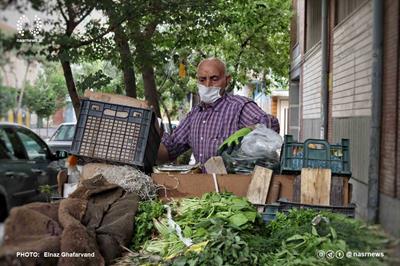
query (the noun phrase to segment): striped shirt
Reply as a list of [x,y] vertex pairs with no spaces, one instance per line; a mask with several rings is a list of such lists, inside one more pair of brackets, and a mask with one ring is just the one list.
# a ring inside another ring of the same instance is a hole
[[221,98],[211,105],[207,106],[201,104],[194,107],[171,135],[167,133],[163,134],[162,142],[168,150],[170,160],[173,160],[181,154],[191,148],[196,161],[203,164],[211,157],[217,155],[218,148],[223,141],[236,131],[244,127],[259,123],[263,124],[279,133],[279,121],[273,116],[265,113],[254,101],[242,96],[224,94]]

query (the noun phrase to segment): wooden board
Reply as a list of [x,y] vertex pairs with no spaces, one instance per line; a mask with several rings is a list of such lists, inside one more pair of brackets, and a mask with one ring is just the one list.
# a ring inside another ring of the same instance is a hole
[[212,157],[204,164],[205,170],[206,168],[206,173],[211,174],[213,173],[218,174],[227,174],[227,173],[223,160],[221,156],[214,156],[216,157]]
[[268,192],[268,195],[267,200],[270,196],[272,202],[277,202],[281,194],[281,183],[273,178],[271,179],[273,179],[269,194]]
[[295,176],[293,186],[293,202],[300,203],[301,185],[301,177],[302,176],[299,175]]
[[[293,184],[295,177],[296,176],[290,175],[273,175],[272,178],[271,184],[278,183],[280,184],[279,191],[278,199],[284,199],[282,200],[292,201],[293,199]],[[267,204],[269,204],[275,202],[273,192],[271,187],[269,193],[268,191],[267,200]]]
[[301,203],[306,204],[325,205],[329,205],[330,203],[331,176],[331,169],[313,168],[303,168],[301,172]]
[[330,201],[330,205],[335,206],[343,206],[344,192],[343,194],[344,182],[344,178],[341,176],[332,176],[331,181],[331,186]]
[[247,192],[247,197],[250,202],[254,204],[265,204],[267,198],[268,192],[270,185],[273,171],[267,168],[256,166]]
[[102,163],[86,163],[82,168],[81,176],[81,180],[86,180],[94,177],[96,173],[97,172],[106,170],[106,169],[114,166],[114,165]]
[[128,106],[148,109],[149,107],[148,103],[146,101],[138,100],[138,99],[122,95],[108,94],[110,93],[95,92],[88,90],[87,89],[84,93],[84,97],[93,100],[115,104]]

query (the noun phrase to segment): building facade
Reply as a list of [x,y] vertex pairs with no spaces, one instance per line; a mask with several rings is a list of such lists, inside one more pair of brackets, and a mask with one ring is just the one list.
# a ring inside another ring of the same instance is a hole
[[400,150],[398,138],[400,132],[399,55],[399,33],[400,5],[398,0],[292,0],[294,14],[291,25],[291,63],[289,97],[289,119],[288,132],[300,140],[311,138],[326,138],[332,143],[338,143],[342,137],[350,139],[352,180],[352,201],[357,204],[357,216],[368,221],[381,223],[388,232],[400,237]]

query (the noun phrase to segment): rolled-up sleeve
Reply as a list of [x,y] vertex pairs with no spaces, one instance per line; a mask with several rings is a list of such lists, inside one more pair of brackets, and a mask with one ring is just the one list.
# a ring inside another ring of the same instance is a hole
[[250,101],[243,106],[239,119],[239,125],[240,127],[244,127],[257,124],[260,123],[266,125],[267,127],[272,129],[279,134],[280,130],[279,122],[277,118],[271,115],[264,112],[255,102],[251,101]]
[[163,136],[161,141],[167,149],[170,161],[171,160],[175,160],[178,156],[186,151],[190,148],[190,119],[189,114],[180,124],[174,131],[171,135],[165,132]]

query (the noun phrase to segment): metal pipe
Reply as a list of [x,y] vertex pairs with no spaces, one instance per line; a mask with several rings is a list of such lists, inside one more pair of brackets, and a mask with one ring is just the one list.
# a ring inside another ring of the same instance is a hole
[[328,66],[329,62],[328,53],[328,10],[328,0],[322,0],[321,6],[322,12],[321,42],[322,63],[321,72],[321,116],[320,139],[328,139]]
[[379,174],[380,152],[380,142],[381,120],[381,108],[382,88],[383,42],[383,1],[379,0],[373,0],[373,38],[372,85],[372,94],[371,99],[372,103],[371,116],[370,143],[369,156],[368,183],[368,198],[367,221],[370,223],[377,223],[379,220]]

